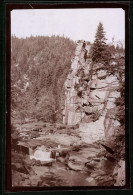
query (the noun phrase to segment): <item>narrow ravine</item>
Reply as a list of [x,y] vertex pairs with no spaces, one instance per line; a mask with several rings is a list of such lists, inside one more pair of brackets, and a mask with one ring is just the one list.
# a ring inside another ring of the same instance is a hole
[[90,44],[83,41],[78,41],[75,56],[72,61],[71,70],[65,82],[65,105],[63,113],[63,124],[56,123],[47,123],[40,120],[28,122],[24,124],[14,124],[18,134],[16,139],[15,134],[12,138],[12,186],[38,186],[42,187],[65,186],[121,186],[125,184],[125,161],[123,151],[123,143],[124,137],[121,133],[118,137],[118,133],[121,128],[121,122],[117,116],[118,110],[120,111],[121,107],[117,105],[118,99],[121,98],[120,81],[118,78],[118,71],[111,73],[110,65],[108,65],[108,69],[104,64],[98,63],[92,64],[90,57]]

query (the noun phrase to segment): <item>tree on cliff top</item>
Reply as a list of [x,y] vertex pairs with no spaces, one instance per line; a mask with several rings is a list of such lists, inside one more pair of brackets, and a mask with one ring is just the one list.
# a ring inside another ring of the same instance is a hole
[[100,22],[97,28],[97,33],[96,31],[95,39],[92,49],[92,61],[95,62],[100,62],[106,64],[107,64],[110,58],[110,56],[111,56],[109,51],[108,50],[108,45],[106,43],[105,33],[104,31],[103,24]]

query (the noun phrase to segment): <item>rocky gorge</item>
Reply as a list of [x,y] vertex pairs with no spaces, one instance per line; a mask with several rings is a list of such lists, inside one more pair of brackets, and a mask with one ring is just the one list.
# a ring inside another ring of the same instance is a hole
[[125,61],[123,54],[112,56],[111,62],[107,65],[100,63],[92,63],[90,52],[91,44],[84,41],[78,41],[75,53],[75,57],[72,60],[70,71],[65,82],[65,103],[63,113],[63,124],[55,123],[49,123],[34,120],[20,125],[16,124],[14,126],[18,133],[12,135],[12,186],[37,186],[41,187],[64,186],[125,186],[125,133],[124,112],[125,108],[123,102],[124,84],[125,79],[124,75]]

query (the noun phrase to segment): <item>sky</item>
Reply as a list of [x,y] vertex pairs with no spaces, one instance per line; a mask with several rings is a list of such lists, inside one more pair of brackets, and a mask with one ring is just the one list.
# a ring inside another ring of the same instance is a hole
[[23,38],[31,36],[41,35],[43,36],[60,35],[65,37],[69,37],[71,39],[75,41],[80,40],[84,40],[89,41],[93,43],[98,24],[98,23],[102,21],[104,29],[106,33],[107,42],[111,42],[113,36],[116,42],[120,40],[125,41],[125,13],[123,9],[119,8],[100,8],[96,9],[88,8],[84,8],[82,9],[41,9],[13,10],[11,13],[11,34],[15,34],[19,38],[23,37]]

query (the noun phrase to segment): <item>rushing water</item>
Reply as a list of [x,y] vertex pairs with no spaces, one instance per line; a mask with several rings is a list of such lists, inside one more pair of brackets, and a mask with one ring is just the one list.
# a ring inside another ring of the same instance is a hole
[[[61,156],[61,154],[54,159],[50,158],[50,151],[49,151],[43,146],[38,147],[30,153],[32,155],[26,155],[25,158],[25,165],[26,167],[29,163],[30,165],[30,171],[28,175],[23,175],[23,173],[19,179],[19,184],[15,184],[13,185],[18,185],[23,181],[23,186],[37,186],[41,187],[68,186],[68,187],[75,186],[98,186],[99,184],[96,177],[100,178],[100,183],[102,180],[102,183],[105,176],[105,181],[108,181],[109,176],[111,172],[113,172],[114,165],[115,165],[114,161],[113,161],[109,159],[105,159],[101,156],[98,156],[99,150],[98,146],[94,144],[90,144],[86,145],[78,146],[78,150],[69,150],[69,155],[67,156]],[[13,179],[13,183],[17,182],[14,176]],[[60,147],[61,151],[65,150],[66,149]],[[23,166],[22,164],[20,167]],[[99,185],[103,185],[103,182],[102,184]],[[104,177],[103,175],[104,172]]]
[[[27,176],[27,180],[21,177],[20,181],[25,181],[24,185],[33,186],[47,187],[60,186],[97,186],[98,184],[95,177],[101,177],[100,172],[101,171],[105,172],[106,176],[108,176],[108,170],[113,172],[114,163],[109,160],[103,158],[103,154],[99,158],[98,155],[101,151],[100,145],[95,142],[93,143],[89,143],[90,133],[89,136],[84,129],[80,133],[82,138],[85,142],[81,142],[80,138],[78,143],[73,137],[66,135],[67,136],[61,135],[49,135],[49,137],[45,137],[45,141],[42,142],[42,144],[45,144],[40,146],[40,139],[36,138],[35,140],[28,140],[26,144],[29,144],[29,156],[27,156],[27,161],[25,158],[25,163],[30,164],[31,168],[31,172]],[[68,156],[63,155],[58,151],[68,151]],[[58,156],[51,155],[51,151],[57,151]],[[74,142],[76,145],[69,145]],[[56,142],[54,142],[54,138],[56,138]],[[86,166],[86,163],[90,164]],[[77,149],[72,149],[75,147]],[[64,142],[60,141],[64,140]]]
[[[70,186],[68,187],[75,186],[95,186],[99,185],[97,181],[96,182],[95,177],[93,178],[90,172],[86,170],[81,171],[77,171],[71,170],[64,164],[60,162],[56,162],[56,160],[50,167],[42,166],[34,166],[33,168],[36,174],[40,176],[41,180],[41,182],[39,182],[39,186],[41,187],[50,186],[48,187],[59,186]],[[112,171],[113,166],[113,162],[109,161],[111,160],[107,160],[105,161],[104,162],[105,169],[106,170],[102,169],[100,171],[104,170],[106,172],[105,176],[101,176],[99,173],[98,177],[105,177],[105,182],[108,182],[109,175],[108,175],[110,171]],[[102,182],[103,178],[99,181]],[[96,172],[93,174],[97,174],[97,172]]]
[[34,154],[30,156],[30,159],[33,159],[43,161],[50,161],[53,159],[50,158],[50,154],[52,153],[40,150],[36,150]]
[[[66,162],[65,158],[61,158],[62,160],[63,161],[58,161],[58,157],[57,160],[53,161],[51,166],[35,166],[37,165],[32,166],[32,168],[35,172],[36,175],[39,176],[40,180],[38,181],[37,182],[39,186],[43,187],[48,186],[46,187],[55,186],[97,186],[96,179],[91,177],[91,171],[89,171],[87,167],[83,166],[80,171],[76,170],[71,170],[68,166],[68,162]],[[113,163],[115,163],[108,160],[101,160],[101,158],[94,158],[97,156],[99,149],[96,147],[90,145],[90,147],[86,147],[77,152],[75,151],[71,151],[70,154],[69,161],[75,158],[76,162],[79,161],[84,163],[88,159],[89,162],[89,158],[94,167],[97,171],[97,168],[106,172],[111,171]],[[46,152],[47,151],[42,151],[38,149],[34,153],[34,158],[44,161],[50,161],[50,153]],[[95,164],[93,164],[93,159],[97,159],[96,160]],[[73,163],[74,167],[79,166],[76,164],[75,166]],[[94,172],[97,173],[97,172],[98,171]]]
[[67,167],[63,164],[59,162],[54,162],[52,166],[51,167],[47,167],[35,166],[33,168],[37,175],[38,174],[41,178],[42,182],[41,182],[40,186],[88,186],[89,184],[87,180],[87,179],[89,176],[90,175],[86,172],[82,171],[75,171],[67,169]]

